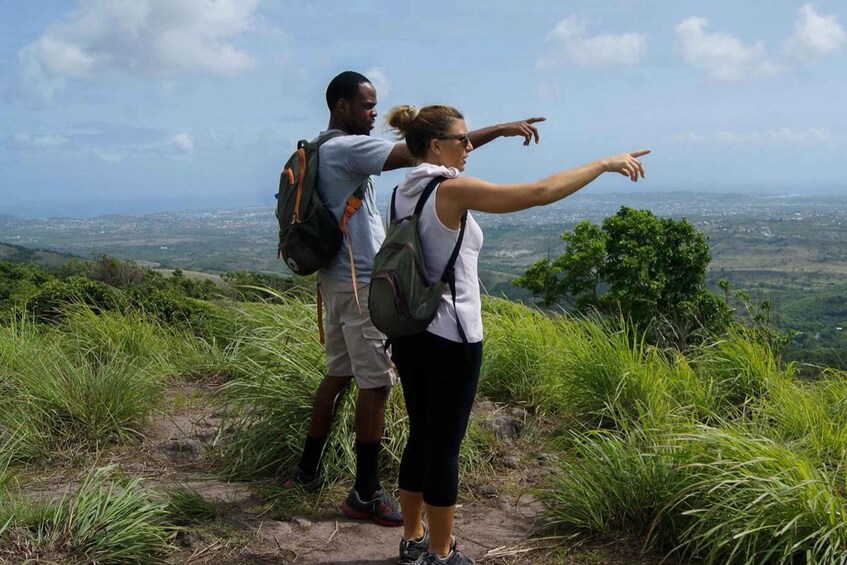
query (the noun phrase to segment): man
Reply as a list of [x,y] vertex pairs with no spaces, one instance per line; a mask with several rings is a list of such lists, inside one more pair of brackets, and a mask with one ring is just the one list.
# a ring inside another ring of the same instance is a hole
[[[327,131],[337,130],[343,134],[328,140],[319,149],[318,191],[323,201],[337,218],[341,218],[349,197],[363,182],[365,188],[362,206],[347,221],[344,247],[332,261],[317,274],[325,312],[325,345],[327,357],[327,374],[317,389],[303,453],[285,486],[304,485],[316,480],[325,443],[340,402],[351,381],[355,379],[359,390],[355,416],[356,438],[356,483],[340,506],[344,514],[351,518],[372,520],[383,526],[401,526],[403,522],[396,501],[380,485],[378,467],[386,401],[391,387],[398,381],[384,347],[385,336],[372,325],[368,311],[367,292],[374,257],[384,238],[384,227],[376,206],[372,175],[415,164],[405,144],[369,137],[377,116],[377,92],[366,76],[348,70],[335,77],[327,88],[326,99],[330,114]],[[478,147],[500,136],[522,136],[527,146],[534,137],[538,143],[538,132],[533,124],[545,118],[531,118],[527,120],[493,126],[469,133],[473,146]],[[350,260],[352,254],[355,269],[351,269]]]

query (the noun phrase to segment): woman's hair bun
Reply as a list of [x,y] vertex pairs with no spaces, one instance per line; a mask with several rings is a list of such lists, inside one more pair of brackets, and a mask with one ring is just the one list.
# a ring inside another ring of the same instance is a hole
[[402,137],[410,130],[412,123],[417,117],[420,111],[415,105],[400,105],[392,108],[386,117],[386,121],[390,127],[396,130]]

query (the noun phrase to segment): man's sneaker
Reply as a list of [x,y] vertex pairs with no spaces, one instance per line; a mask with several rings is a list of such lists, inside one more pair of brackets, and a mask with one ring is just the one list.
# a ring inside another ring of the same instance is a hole
[[290,477],[282,485],[287,489],[292,489],[296,487],[301,487],[310,490],[316,488],[318,484],[316,476],[307,474],[303,470],[296,466],[292,470]]
[[446,557],[442,559],[437,555],[433,553],[427,553],[420,563],[424,565],[474,565],[474,560],[466,556],[456,549],[454,542],[450,554]]
[[370,501],[362,501],[354,488],[350,492],[347,497],[340,505],[341,510],[347,517],[355,519],[366,519],[371,520],[382,526],[395,527],[402,526],[403,522],[398,503],[387,493],[383,490],[376,491]]
[[[427,552],[429,541],[429,531],[425,528],[422,540],[411,540],[401,539],[400,546],[400,554],[399,565],[412,565],[420,563]],[[451,536],[451,551],[456,551],[456,538]]]

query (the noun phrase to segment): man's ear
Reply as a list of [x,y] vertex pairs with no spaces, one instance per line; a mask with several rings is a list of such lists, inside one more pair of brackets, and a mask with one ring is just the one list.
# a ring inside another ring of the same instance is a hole
[[346,99],[342,98],[339,98],[336,102],[335,107],[335,111],[339,113],[346,113],[348,107],[348,103]]

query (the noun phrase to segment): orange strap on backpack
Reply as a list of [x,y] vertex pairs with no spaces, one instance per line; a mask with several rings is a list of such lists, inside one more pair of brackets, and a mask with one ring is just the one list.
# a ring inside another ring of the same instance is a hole
[[325,336],[323,323],[322,300],[322,296],[320,288],[320,282],[316,286],[317,319],[319,331],[319,343],[323,346],[325,343]]
[[359,189],[348,198],[342,218],[339,224],[340,229],[347,243],[348,254],[349,258],[354,295],[360,315],[362,311],[359,299],[353,254],[352,243],[347,235],[347,221],[359,208],[364,200],[360,197],[356,195],[362,192]]
[[[349,255],[354,294],[359,312],[363,312],[359,301],[356,276],[352,250],[352,244],[347,236],[346,225],[350,217],[358,210],[362,203],[363,199],[356,195],[363,192],[358,190],[348,198],[342,218],[338,225],[347,242],[348,254]],[[319,341],[321,345],[325,345],[325,336],[323,322],[322,296],[319,282],[316,287],[317,317],[317,321],[319,329]]]

